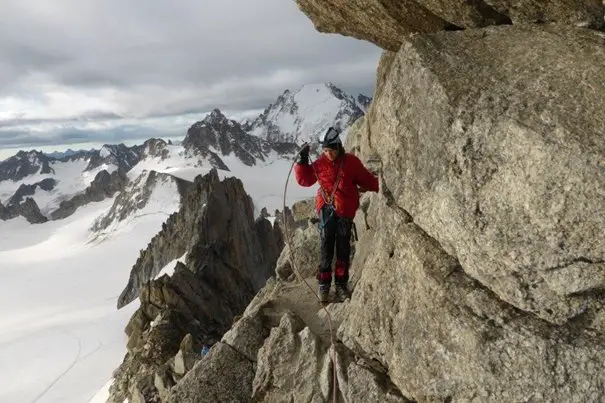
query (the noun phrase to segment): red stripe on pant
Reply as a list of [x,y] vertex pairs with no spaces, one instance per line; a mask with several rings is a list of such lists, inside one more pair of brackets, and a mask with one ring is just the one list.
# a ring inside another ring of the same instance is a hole
[[345,284],[347,283],[349,279],[348,266],[349,265],[347,261],[336,260],[335,275],[335,283],[338,284]]
[[320,284],[327,284],[327,285],[331,284],[332,279],[332,275],[331,271],[327,271],[323,272],[321,271],[317,273],[317,278]]

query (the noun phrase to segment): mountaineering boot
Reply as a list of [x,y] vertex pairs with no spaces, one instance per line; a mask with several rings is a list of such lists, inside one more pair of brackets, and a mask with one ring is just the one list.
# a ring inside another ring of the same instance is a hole
[[319,298],[322,304],[323,302],[324,304],[329,302],[329,297],[330,285],[320,285],[319,288]]
[[336,284],[336,293],[337,301],[339,302],[343,302],[347,299],[350,299],[351,297],[347,284]]

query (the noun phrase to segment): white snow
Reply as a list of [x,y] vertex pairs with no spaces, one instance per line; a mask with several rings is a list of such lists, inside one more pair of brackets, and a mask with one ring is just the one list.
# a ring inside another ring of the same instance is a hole
[[163,268],[160,271],[155,277],[156,280],[164,275],[172,276],[173,273],[174,275],[174,270],[177,263],[178,262],[185,263],[185,258],[186,260],[187,252],[180,257],[176,259],[173,260],[169,263]]
[[129,234],[125,233],[100,243],[90,243],[91,235],[88,230],[91,221],[111,205],[112,199],[84,206],[68,219],[32,226],[21,218],[0,223],[0,315],[2,322],[0,329],[0,379],[4,380],[0,392],[0,402],[87,402],[104,386],[124,356],[126,339],[124,327],[137,306],[137,300],[122,310],[116,311],[117,298],[127,281],[130,269],[141,250],[157,231],[164,216],[142,216]]
[[35,226],[29,224],[22,218],[0,222],[0,316],[2,320],[0,331],[0,377],[6,385],[0,388],[0,402],[87,402],[94,397],[101,402],[111,382],[112,373],[119,365],[126,351],[127,340],[124,329],[130,317],[139,305],[137,300],[121,310],[116,310],[117,298],[127,283],[132,265],[153,236],[158,232],[168,215],[178,209],[180,200],[174,180],[158,180],[146,206],[124,221],[115,223],[100,236],[88,230],[94,220],[108,211],[115,199],[85,205],[68,218]]
[[[266,119],[278,128],[283,135],[280,140],[287,141],[293,141],[300,144],[304,142],[317,143],[320,134],[334,124],[337,116],[347,105],[347,101],[337,99],[326,83],[320,84],[308,84],[303,86],[296,91],[288,94],[284,105],[276,103],[270,110]],[[262,138],[267,138],[267,126],[260,126],[253,129],[252,134]],[[355,99],[351,98],[349,102],[356,105]],[[343,141],[347,138],[343,134]]]
[[[122,233],[126,234],[133,230],[134,226],[138,225],[138,219],[147,216],[156,216],[160,218],[163,223],[169,216],[180,208],[180,195],[175,181],[168,178],[164,177],[158,179],[145,206],[142,208],[132,212],[122,221],[114,220],[111,225],[102,231],[96,233],[95,239],[105,239],[109,236],[114,236],[118,233]],[[150,173],[145,171],[128,186],[125,192],[131,195],[131,199],[136,200],[140,197],[148,177]],[[160,226],[156,229],[159,233]]]
[[105,164],[90,171],[84,171],[88,164],[88,161],[82,158],[77,160],[64,162],[56,161],[51,163],[50,167],[54,169],[55,173],[42,174],[38,173],[28,176],[18,181],[14,181],[8,180],[0,182],[0,202],[6,205],[8,201],[22,184],[31,185],[39,182],[47,178],[53,178],[58,182],[52,191],[44,191],[38,187],[35,192],[31,197],[36,201],[43,215],[47,215],[59,207],[60,202],[71,198],[77,194],[84,192],[100,171],[104,169],[110,173],[118,168],[114,165],[107,165]]
[[[273,152],[268,158],[266,162],[258,161],[256,165],[251,167],[244,164],[233,154],[221,157],[224,163],[229,167],[230,171],[218,170],[219,178],[236,177],[242,180],[246,192],[252,197],[255,207],[255,217],[263,207],[267,207],[268,212],[272,213],[276,209],[283,210],[283,193],[287,175],[294,160],[284,158]],[[163,160],[158,157],[146,158],[140,162],[127,173],[130,178],[134,179],[146,170],[154,170],[158,172],[168,173],[172,175],[192,182],[196,176],[207,174],[212,168],[207,162],[202,161],[201,166],[196,158],[186,158],[185,149],[181,146],[166,146],[169,150],[169,157]],[[292,172],[288,188],[287,201],[288,205],[300,200],[314,196],[316,188],[303,188],[297,185],[294,179],[294,172]]]
[[112,155],[111,151],[108,147],[104,146],[100,149],[99,154],[101,158],[106,158]]

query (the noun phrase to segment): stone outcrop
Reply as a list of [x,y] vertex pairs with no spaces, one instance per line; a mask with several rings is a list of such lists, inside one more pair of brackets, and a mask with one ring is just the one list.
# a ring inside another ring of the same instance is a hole
[[[338,400],[347,402],[368,401],[409,402],[390,380],[385,368],[356,354],[339,341],[332,347],[326,311],[322,309],[309,289],[303,283],[271,279],[250,304],[244,313],[233,326],[212,349],[208,355],[197,362],[193,369],[173,387],[168,402],[177,403],[227,401],[250,402],[301,401],[320,402],[331,401],[335,393]],[[330,315],[335,335],[348,310],[348,303],[340,304],[330,304],[326,308]],[[332,358],[335,353],[337,360],[336,365],[337,385],[334,391]],[[303,236],[302,231],[296,231],[295,238]],[[307,277],[307,281],[313,284],[314,279]],[[305,254],[312,255],[311,251],[302,250]]]
[[14,203],[5,207],[0,204],[0,219],[5,220],[9,220],[22,215],[30,224],[40,224],[48,221],[48,218],[42,214],[37,204],[34,199],[30,197],[26,197],[24,202],[18,203]]
[[116,167],[121,171],[127,172],[141,160],[142,154],[147,145],[136,145],[129,147],[121,143],[122,144],[105,144],[98,150],[94,150],[86,154],[89,159],[88,165],[85,170],[88,171],[106,165],[112,165]]
[[26,177],[37,173],[44,174],[54,173],[54,170],[51,166],[53,159],[48,157],[41,152],[33,150],[29,151],[22,151],[22,150],[13,156],[3,161],[0,161],[0,182],[6,180],[18,181]]
[[445,30],[458,30],[468,28],[477,28],[495,25],[538,23],[561,23],[602,29],[605,7],[600,0],[525,1],[521,2],[509,0],[482,0],[462,2],[446,0],[296,0],[299,7],[311,20],[319,32],[336,33],[372,42],[386,50],[397,51],[408,35],[414,33],[432,33]]
[[13,196],[8,200],[7,206],[17,205],[24,201],[24,198],[28,196],[33,196],[38,188],[44,191],[51,191],[55,187],[57,182],[54,178],[47,178],[33,184],[21,184]]
[[353,272],[363,271],[352,299],[350,311],[339,332],[339,338],[356,353],[379,361],[388,368],[392,380],[406,396],[421,401],[602,401],[605,397],[602,391],[605,330],[605,244],[597,229],[602,227],[603,194],[605,190],[603,159],[605,155],[603,97],[605,90],[605,37],[596,31],[559,25],[514,26],[406,37],[399,52],[384,52],[378,68],[376,93],[369,113],[350,130],[347,145],[365,160],[379,157],[381,170],[381,196],[362,208],[366,212],[356,219],[362,234]]
[[74,213],[78,208],[83,206],[92,202],[98,202],[112,197],[118,192],[123,190],[128,180],[126,173],[118,169],[110,173],[105,170],[100,171],[83,193],[78,194],[68,200],[65,200],[60,203],[59,208],[51,213],[52,220],[64,219]]
[[383,180],[397,204],[410,213],[420,227],[439,242],[447,253],[457,258],[465,271],[509,303],[555,324],[562,324],[588,310],[597,309],[600,294],[605,288],[605,239],[600,235],[605,219],[601,213],[605,208],[605,177],[603,171],[605,112],[602,102],[605,91],[605,37],[595,31],[551,25],[547,26],[494,27],[481,30],[411,37],[398,54],[382,58],[384,79],[368,115],[362,153],[379,155],[384,169]]
[[136,212],[145,208],[152,198],[153,192],[158,188],[174,190],[175,196],[182,198],[191,185],[191,182],[185,180],[172,175],[155,171],[144,171],[135,179],[129,182],[127,186],[123,186],[120,192],[116,197],[112,206],[106,213],[96,219],[92,226],[92,230],[98,232],[102,232],[112,225],[133,216]]
[[[204,176],[198,176],[182,200],[180,210],[172,214],[162,226],[161,230],[150,242],[147,248],[142,251],[131,271],[129,282],[118,299],[118,309],[134,300],[140,294],[141,286],[158,274],[161,269],[171,261],[180,257],[194,244],[209,250],[201,250],[204,254],[221,253],[224,249],[236,246],[237,251],[229,259],[230,264],[248,267],[253,263],[247,261],[249,251],[258,247],[257,235],[251,232],[250,227],[254,227],[252,215],[252,202],[246,193],[240,180],[233,178],[220,182],[217,171],[213,169],[210,173]],[[256,262],[266,262],[264,255],[259,255]],[[257,280],[262,283],[266,277],[260,274]],[[238,234],[232,241],[227,242],[231,234]],[[258,224],[259,230],[267,228],[262,224]],[[194,258],[191,254],[187,262]],[[277,255],[270,258],[277,260]],[[240,243],[233,245],[235,240]],[[193,263],[187,263],[188,268]]]
[[[187,374],[201,358],[202,345],[213,345],[212,352],[221,348],[217,343],[232,324],[235,316],[241,314],[257,292],[263,287],[270,276],[283,246],[277,230],[264,217],[254,220],[252,203],[240,180],[232,177],[219,182],[218,173],[214,170],[207,175],[197,177],[185,196],[181,209],[171,217],[163,229],[154,239],[133,268],[130,283],[120,298],[121,307],[129,302],[133,294],[140,295],[141,304],[125,330],[129,338],[127,355],[115,374],[110,401],[121,402],[126,398],[144,401],[166,401],[171,390]],[[172,276],[164,275],[156,279],[152,279],[157,273],[155,269],[184,254],[188,255],[183,263],[178,263]]]
[[339,330],[339,338],[352,350],[370,360],[376,360],[387,368],[391,379],[406,396],[418,401],[462,401],[476,399],[480,401],[598,401],[604,397],[599,384],[604,381],[603,311],[599,308],[563,325],[555,325],[506,303],[496,294],[464,272],[459,261],[444,250],[439,243],[420,228],[404,210],[382,195],[372,196],[366,213],[368,225],[360,239],[353,270],[362,272],[356,285],[347,316]]

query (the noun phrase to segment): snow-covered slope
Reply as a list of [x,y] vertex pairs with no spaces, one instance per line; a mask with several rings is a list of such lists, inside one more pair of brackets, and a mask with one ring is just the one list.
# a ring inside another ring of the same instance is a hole
[[0,377],[2,384],[0,391],[0,402],[76,403],[88,401],[106,383],[109,376],[126,352],[124,326],[138,305],[134,302],[123,310],[115,311],[116,299],[128,277],[131,264],[161,225],[163,216],[142,216],[129,233],[123,233],[100,244],[90,244],[89,226],[92,220],[111,205],[111,199],[86,206],[65,220],[53,221],[34,227],[20,217],[9,221],[0,221],[0,310]]
[[58,208],[61,201],[66,200],[83,191],[88,187],[95,177],[97,173],[104,169],[111,173],[118,168],[112,164],[102,164],[90,170],[86,170],[89,164],[89,159],[82,157],[66,160],[66,161],[51,159],[49,163],[50,172],[44,173],[37,172],[26,176],[16,181],[10,180],[0,181],[0,202],[7,205],[9,200],[13,197],[19,188],[24,185],[33,185],[42,182],[43,180],[51,178],[55,180],[55,185],[52,190],[47,191],[37,186],[35,192],[29,196],[34,199],[39,207],[42,214],[48,216],[50,213]]
[[317,143],[318,136],[331,126],[335,126],[343,131],[343,138],[346,138],[346,132],[349,126],[357,119],[364,114],[367,106],[367,97],[363,96],[356,98],[346,93],[330,83],[304,85],[295,91],[286,90],[273,104],[269,105],[257,119],[249,125],[250,133],[261,138],[271,141],[278,141],[295,142],[299,144],[306,142]]
[[174,212],[178,210],[182,193],[186,190],[187,186],[178,182],[188,183],[168,174],[159,173],[155,171],[144,171],[123,190],[114,200],[112,207],[105,213],[98,217],[92,225],[92,229],[96,232],[99,239],[107,235],[126,228],[139,217],[149,215],[163,214],[165,219]]

